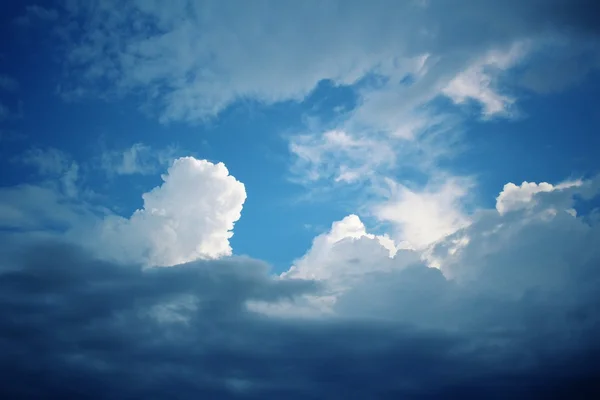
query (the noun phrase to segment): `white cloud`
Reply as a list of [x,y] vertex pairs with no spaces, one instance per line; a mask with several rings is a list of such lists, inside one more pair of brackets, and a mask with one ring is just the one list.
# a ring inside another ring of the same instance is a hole
[[[357,95],[356,107],[343,115],[339,124],[292,138],[290,149],[297,157],[292,169],[302,182],[355,183],[379,179],[393,171],[397,159],[417,170],[425,165],[428,173],[436,167],[437,157],[457,150],[444,139],[434,147],[425,139],[443,132],[456,136],[457,118],[448,126],[449,116],[440,114],[434,100],[446,96],[457,104],[471,100],[481,104],[484,116],[508,116],[517,98],[507,94],[500,78],[548,37],[568,36],[568,30],[560,31],[560,27],[570,25],[580,16],[577,6],[561,7],[555,3],[543,6],[538,2],[513,3],[507,8],[494,1],[473,0],[459,8],[442,2],[402,2],[383,0],[368,4],[357,1],[266,3],[231,7],[215,2],[178,1],[167,7],[159,2],[141,0],[125,4],[104,1],[92,5],[81,0],[69,4],[69,17],[85,26],[67,45],[66,66],[74,71],[73,80],[63,85],[64,92],[121,96],[131,93],[147,93],[145,108],[154,110],[161,121],[201,122],[240,100],[248,99],[267,104],[290,100],[303,101],[324,79],[338,85],[352,86]],[[342,132],[346,140],[342,143],[333,144],[331,132]],[[65,37],[71,37],[65,27]]]
[[440,184],[430,184],[420,190],[413,190],[399,183],[390,180],[391,195],[389,199],[373,207],[373,213],[379,220],[391,223],[394,230],[394,239],[398,242],[403,242],[412,248],[421,249],[467,225],[469,221],[463,210],[462,202],[472,186],[472,182],[468,179],[451,178]]
[[365,226],[358,216],[353,214],[333,223],[329,231],[318,236],[314,239],[311,247],[304,256],[294,262],[290,269],[281,275],[281,279],[306,279],[317,280],[323,284],[323,291],[319,296],[309,295],[303,297],[302,301],[296,300],[294,304],[281,304],[279,308],[271,304],[268,308],[260,304],[253,304],[253,309],[272,315],[303,315],[316,316],[331,313],[340,296],[361,282],[365,277],[378,272],[387,272],[400,269],[419,261],[419,255],[413,251],[398,249],[392,239],[386,235],[375,235],[367,232]]
[[442,92],[457,104],[463,104],[469,99],[479,102],[483,108],[483,116],[490,117],[499,114],[507,114],[511,105],[515,102],[515,98],[501,94],[496,89],[494,83],[494,77],[501,72],[510,68],[519,62],[523,57],[526,52],[526,43],[516,43],[510,47],[507,51],[492,51],[480,60],[477,61],[451,80]]
[[[474,214],[472,223],[441,239],[425,252],[399,250],[395,255],[382,245],[378,236],[370,235],[358,217],[352,215],[334,224],[329,232],[316,237],[310,249],[282,278],[311,278],[319,280],[327,290],[318,296],[305,296],[304,301],[282,303],[280,307],[254,307],[258,311],[278,315],[330,315],[396,321],[420,327],[454,331],[483,332],[487,335],[496,335],[500,332],[528,332],[534,337],[536,332],[552,333],[560,343],[570,343],[570,331],[539,324],[566,322],[570,315],[595,301],[594,286],[600,276],[596,268],[600,260],[600,249],[596,244],[600,239],[600,224],[578,217],[567,211],[573,208],[574,196],[589,198],[598,192],[598,178],[567,186],[561,193],[539,191],[531,196],[538,208],[519,208],[510,213],[501,213],[494,209],[480,210]],[[429,257],[435,258],[440,268],[429,268],[424,264]],[[511,338],[503,338],[503,346],[509,345]],[[537,314],[537,323],[529,320]]]
[[496,209],[501,214],[513,211],[534,207],[537,199],[536,194],[542,192],[560,191],[564,189],[575,188],[580,186],[584,183],[580,180],[568,181],[557,185],[553,185],[546,182],[542,182],[538,184],[533,182],[524,182],[519,186],[512,183],[508,183],[504,186],[503,190],[496,199]]
[[143,207],[126,218],[91,203],[86,189],[78,181],[78,165],[72,161],[62,152],[52,149],[45,151],[37,149],[29,152],[20,161],[36,166],[42,174],[42,181],[36,184],[21,185],[0,190],[0,228],[18,229],[24,233],[53,232],[91,249],[100,258],[138,263],[149,266],[168,266],[199,259],[212,259],[230,255],[232,251],[229,242],[235,222],[239,219],[246,196],[244,185],[233,177],[222,163],[215,164],[191,157],[177,158],[162,177],[163,183],[143,195]]
[[293,137],[289,147],[296,160],[292,168],[292,172],[301,179],[310,182],[322,180],[332,180],[336,182],[352,183],[369,179],[382,168],[389,168],[395,164],[395,155],[393,149],[383,141],[372,138],[355,138],[343,131],[333,130],[317,135],[298,135]]
[[[416,57],[400,69],[390,72],[401,76],[390,78],[384,83],[361,89],[358,105],[344,116],[337,131],[326,131],[315,134],[292,137],[290,148],[302,161],[293,165],[293,171],[302,170],[309,182],[328,177],[330,181],[351,183],[357,180],[377,180],[396,172],[398,167],[430,173],[435,172],[438,161],[460,151],[461,118],[438,110],[430,103],[440,96],[447,96],[458,104],[470,99],[482,104],[482,114],[487,117],[495,115],[510,115],[508,107],[514,100],[497,92],[492,84],[501,73],[515,65],[526,53],[526,43],[517,43],[504,50],[495,50],[467,64],[463,70],[453,70],[449,73],[445,60],[427,55]],[[342,134],[347,140],[331,140],[332,132]],[[402,75],[411,77],[412,83],[406,83],[401,79]],[[396,160],[402,160],[401,166],[397,165]]]
[[176,159],[163,177],[163,184],[142,195],[145,204],[129,218],[111,215],[99,222],[93,235],[94,243],[86,243],[97,249],[99,253],[105,252],[109,258],[132,261],[154,266],[167,266],[199,259],[210,259],[230,255],[231,249],[229,242],[234,224],[239,219],[246,196],[244,185],[231,176],[223,163],[213,164],[205,160],[200,160],[190,157]]
[[367,233],[365,226],[357,215],[350,215],[332,224],[330,231],[317,236],[313,241],[311,248],[302,258],[296,261],[289,271],[281,275],[286,277],[295,278],[342,281],[349,279],[354,275],[360,275],[368,272],[365,268],[365,262],[369,262],[368,269],[379,268],[384,269],[389,268],[390,261],[397,251],[394,243],[389,237],[376,235]]

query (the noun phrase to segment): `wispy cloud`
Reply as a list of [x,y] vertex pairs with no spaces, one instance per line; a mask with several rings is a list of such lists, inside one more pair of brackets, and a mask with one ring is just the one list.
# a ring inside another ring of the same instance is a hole
[[[494,113],[505,107],[508,99],[497,94],[487,75],[475,71],[489,49],[505,49],[522,40],[534,39],[558,32],[559,27],[575,26],[583,16],[577,2],[567,8],[555,0],[544,6],[539,1],[515,3],[501,9],[495,1],[470,1],[461,8],[442,3],[394,2],[382,0],[369,5],[359,2],[344,3],[344,13],[340,14],[337,3],[288,3],[275,6],[266,4],[228,8],[213,2],[178,2],[169,7],[153,2],[130,3],[117,7],[111,2],[101,2],[93,6],[85,2],[70,2],[71,18],[86,21],[82,37],[69,43],[65,60],[69,66],[80,68],[82,72],[74,89],[100,89],[96,82],[107,78],[112,84],[108,89],[120,94],[143,90],[151,94],[152,102],[162,121],[200,121],[215,115],[238,99],[251,98],[267,103],[301,99],[313,90],[320,81],[326,79],[340,85],[352,85],[369,74],[378,73],[395,85],[426,55],[430,65],[420,83],[402,95],[404,101],[422,103],[414,99],[431,97],[457,78],[447,91],[457,100],[467,97],[484,102],[485,112]],[[303,28],[308,20],[313,28],[309,31]],[[585,33],[596,32],[590,26]]]
[[170,147],[163,149],[154,149],[150,146],[142,143],[135,143],[129,148],[122,150],[105,150],[100,157],[100,164],[102,169],[109,175],[131,175],[138,174],[143,175],[154,174],[163,169],[176,158],[176,153],[179,151],[174,147]]

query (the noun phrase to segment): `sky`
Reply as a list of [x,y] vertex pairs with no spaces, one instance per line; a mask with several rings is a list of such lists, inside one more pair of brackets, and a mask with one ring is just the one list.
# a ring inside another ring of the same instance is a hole
[[186,0],[20,0],[0,3],[0,367],[4,376],[0,392],[5,398],[224,399],[474,399],[597,398],[600,343],[600,158],[600,50],[599,5],[593,0],[415,0],[239,1]]

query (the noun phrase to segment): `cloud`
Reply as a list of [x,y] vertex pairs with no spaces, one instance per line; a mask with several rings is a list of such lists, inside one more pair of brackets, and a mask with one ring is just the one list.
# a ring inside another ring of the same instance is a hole
[[[263,348],[254,354],[263,329],[272,330],[246,312],[244,304],[250,299],[272,301],[316,290],[311,282],[294,282],[272,281],[267,274],[267,268],[262,262],[240,258],[220,261],[198,262],[169,269],[164,268],[144,270],[132,265],[118,265],[97,260],[77,248],[50,242],[20,248],[2,261],[0,277],[2,315],[0,324],[5,335],[0,346],[4,355],[2,362],[3,369],[10,365],[10,385],[4,385],[0,390],[4,396],[14,397],[79,396],[165,396],[178,386],[179,393],[234,396],[241,386],[233,383],[249,381],[253,385],[268,385],[267,377],[249,368],[252,359],[269,359],[274,348]],[[215,368],[204,372],[197,374],[209,364]],[[230,341],[236,337],[241,339],[236,346]],[[245,335],[240,335],[236,328],[245,328]],[[181,317],[164,320],[164,316]]]
[[521,209],[536,207],[537,193],[559,191],[581,187],[583,184],[582,180],[564,182],[557,185],[553,185],[546,182],[542,182],[538,184],[533,182],[524,182],[519,186],[512,183],[506,184],[496,200],[496,209],[501,214]]
[[[415,70],[414,60],[421,60],[427,54],[428,65],[424,73],[411,74],[417,80],[400,98],[398,107],[405,108],[402,103],[417,104],[443,93],[444,88],[458,102],[467,97],[484,102],[484,112],[498,112],[507,105],[508,98],[498,94],[490,81],[491,76],[480,70],[481,58],[491,51],[502,51],[524,40],[537,40],[549,35],[566,35],[587,43],[599,32],[586,22],[587,14],[581,10],[594,5],[586,0],[565,3],[559,0],[548,2],[535,1],[525,3],[513,1],[502,7],[492,1],[470,1],[460,8],[437,2],[422,4],[415,2],[400,3],[381,0],[366,6],[361,2],[302,3],[276,5],[263,3],[249,7],[227,7],[215,2],[178,2],[169,7],[150,1],[140,1],[116,8],[111,2],[70,2],[68,19],[85,23],[78,40],[70,41],[65,59],[69,67],[77,67],[81,73],[74,91],[95,92],[104,78],[113,84],[109,90],[118,95],[142,90],[150,94],[162,122],[177,121],[198,122],[215,115],[238,100],[248,98],[267,103],[303,99],[322,80],[329,80],[338,85],[352,85],[375,73],[392,82],[385,87],[398,88],[395,83]],[[310,20],[311,30],[306,32],[305,22]]]
[[517,43],[504,53],[500,52],[494,51],[485,56],[481,61],[477,61],[450,81],[448,85],[443,89],[443,93],[450,98],[457,104],[463,104],[469,99],[475,100],[481,104],[483,108],[482,112],[484,116],[489,117],[500,114],[505,114],[509,112],[509,108],[516,100],[508,96],[497,93],[493,86],[492,74],[504,70],[508,69],[516,64],[518,60],[522,58],[524,53],[526,45],[522,43]]
[[15,161],[35,168],[40,175],[47,176],[53,176],[60,175],[68,169],[71,162],[70,157],[65,153],[60,150],[53,148],[42,149],[40,148],[31,148],[21,155],[22,156],[15,157]]
[[36,167],[43,176],[41,182],[0,189],[0,227],[25,231],[54,231],[62,233],[64,237],[87,248],[108,259],[142,264],[167,266],[199,259],[217,258],[232,254],[229,242],[235,222],[239,219],[246,196],[244,185],[233,177],[222,163],[214,163],[189,157],[177,158],[162,177],[163,183],[142,195],[143,207],[137,210],[128,218],[116,214],[96,204],[98,199],[88,195],[90,190],[78,183],[78,165],[70,161],[67,155],[55,149],[44,151],[35,148],[17,160]]
[[335,281],[342,281],[346,279],[351,279],[353,275],[361,275],[367,272],[364,268],[377,268],[386,269],[388,264],[397,251],[395,244],[387,235],[374,235],[367,232],[364,224],[357,215],[350,215],[332,224],[330,231],[320,235],[314,239],[310,250],[286,272],[282,276],[290,278],[299,278]]
[[[271,277],[265,263],[246,258],[199,261],[170,268],[143,268],[98,260],[83,250],[51,241],[10,248],[0,263],[0,327],[4,333],[0,346],[6,382],[0,390],[6,397],[160,397],[236,399],[281,398],[484,398],[559,398],[600,390],[594,376],[597,330],[598,254],[590,241],[599,233],[597,227],[574,231],[566,226],[582,222],[569,214],[540,225],[533,220],[509,219],[490,209],[485,223],[467,228],[472,237],[491,221],[526,228],[513,238],[502,233],[484,239],[498,250],[475,258],[469,246],[455,257],[458,264],[473,260],[488,279],[449,280],[439,271],[414,262],[381,271],[376,253],[362,251],[379,240],[365,232],[364,224],[354,215],[334,225],[329,233],[314,241],[331,247],[342,243],[338,256],[352,250],[373,263],[340,298],[331,318],[283,318],[263,315],[248,308],[250,301],[276,305],[283,300],[301,301],[301,296],[320,296],[321,285],[308,280]],[[517,285],[521,296],[509,296],[503,291],[490,291],[521,281],[527,269],[537,270],[559,254],[574,256],[581,247],[587,250],[586,256],[571,258],[568,268],[572,273],[556,287],[543,282],[534,294]],[[564,242],[567,231],[578,236]],[[538,259],[540,249],[553,252]],[[562,232],[554,242],[547,242],[557,231]],[[513,254],[515,243],[522,243],[521,250]],[[351,264],[347,258],[341,258],[340,266]],[[523,250],[537,257],[524,257]],[[587,236],[587,245],[578,240]]]
[[343,131],[332,130],[321,134],[293,136],[289,146],[291,153],[296,157],[296,161],[292,168],[292,172],[302,180],[309,182],[324,180],[331,180],[344,183],[353,183],[371,178],[383,168],[389,168],[394,165],[396,157],[392,148],[382,141],[374,138],[355,138]]
[[[597,344],[600,251],[596,249],[600,234],[598,222],[570,213],[576,198],[589,199],[599,191],[598,179],[581,180],[576,183],[507,185],[498,199],[505,208],[480,210],[469,216],[470,224],[440,238],[424,252],[402,248],[388,236],[372,234],[356,214],[334,223],[329,231],[315,238],[310,249],[282,276],[272,276],[264,262],[232,256],[228,240],[245,198],[244,186],[230,175],[224,165],[187,157],[176,160],[163,177],[163,184],[143,196],[145,205],[128,219],[109,214],[101,217],[83,208],[87,226],[65,198],[50,198],[51,191],[24,185],[14,189],[16,198],[7,201],[8,187],[0,191],[1,204],[21,204],[17,211],[32,218],[31,226],[15,218],[12,227],[39,230],[53,218],[90,230],[63,229],[65,241],[84,237],[83,249],[44,238],[41,242],[6,231],[6,211],[0,248],[0,327],[5,334],[0,344],[8,384],[1,387],[2,395],[40,397],[42,392],[56,396],[140,397],[177,395],[181,398],[300,398],[373,397],[444,398],[456,396],[531,398],[563,390],[578,391],[577,378],[596,390],[591,377],[593,363],[582,361]],[[461,198],[465,188],[459,181],[415,193],[399,185],[400,203],[441,207]],[[435,257],[439,268],[428,267],[429,257]],[[172,268],[151,268],[147,265],[168,265]],[[61,215],[54,210],[72,211]]]
[[223,163],[214,164],[204,160],[198,160],[192,157],[184,157],[174,161],[162,178],[163,184],[142,195],[144,203],[142,208],[135,211],[129,219],[114,215],[105,217],[98,225],[93,235],[95,242],[90,244],[100,252],[107,248],[111,249],[109,257],[120,260],[139,262],[149,265],[172,265],[194,260],[217,258],[232,254],[229,242],[234,224],[239,219],[246,196],[244,185],[231,176]]
[[36,169],[38,174],[46,179],[57,180],[60,184],[60,190],[69,197],[77,197],[78,193],[77,181],[79,177],[79,165],[66,154],[58,149],[52,148],[43,149],[39,148],[32,148],[20,156],[14,158],[13,160],[32,167]]
[[11,187],[0,187],[0,230],[18,231],[31,233],[40,232],[64,233],[76,226],[95,218],[94,208],[70,196],[62,189],[60,182],[52,181],[47,181],[37,184],[21,184]]
[[128,175],[139,174],[143,175],[154,174],[162,167],[166,166],[175,159],[174,155],[175,151],[173,148],[169,148],[161,150],[155,150],[151,147],[142,143],[135,143],[129,148],[120,151],[116,150],[106,151],[101,155],[101,167],[110,175],[114,174],[119,175]]
[[433,181],[421,189],[411,189],[399,183],[389,180],[390,194],[388,199],[372,207],[374,216],[381,221],[391,223],[394,230],[394,239],[416,249],[422,249],[436,241],[441,239],[468,224],[469,220],[463,209],[463,202],[473,184],[470,179],[452,177],[439,183]]
[[[479,210],[472,216],[469,224],[458,226],[422,251],[400,249],[387,237],[368,234],[364,225],[357,216],[353,215],[333,224],[331,231],[315,238],[312,248],[282,276],[286,278],[304,278],[322,281],[326,290],[319,296],[309,299],[308,303],[317,314],[325,310],[339,315],[399,321],[428,329],[470,330],[475,328],[520,330],[534,336],[537,328],[526,324],[526,313],[540,312],[549,315],[543,329],[553,329],[550,320],[565,318],[584,309],[594,302],[599,293],[594,288],[600,276],[596,266],[600,264],[600,253],[593,244],[600,239],[600,227],[595,220],[579,217],[573,212],[576,197],[590,199],[598,193],[598,178],[572,183],[538,185],[547,189],[529,193],[531,206],[497,210]],[[526,189],[539,186],[532,184],[521,186]],[[556,327],[559,336],[565,334]],[[431,268],[433,259],[437,268]]]

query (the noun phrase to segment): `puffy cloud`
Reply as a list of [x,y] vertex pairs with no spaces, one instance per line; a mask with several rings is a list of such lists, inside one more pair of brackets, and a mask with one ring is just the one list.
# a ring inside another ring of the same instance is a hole
[[394,243],[387,235],[374,235],[367,232],[365,226],[357,215],[350,215],[332,224],[330,231],[317,236],[313,241],[311,248],[302,258],[296,261],[289,271],[283,274],[284,277],[295,278],[315,279],[342,282],[353,277],[353,275],[362,275],[374,269],[388,269],[393,256],[398,252]]
[[231,176],[223,163],[214,164],[205,160],[198,160],[192,157],[186,157],[175,160],[166,173],[162,176],[163,184],[142,195],[144,203],[142,208],[134,212],[129,219],[114,215],[105,217],[97,227],[94,245],[101,251],[106,248],[111,249],[110,257],[132,261],[140,261],[148,265],[172,265],[199,259],[216,258],[232,254],[229,242],[234,224],[239,219],[246,196],[244,185]]
[[519,186],[512,183],[506,184],[496,200],[496,209],[501,214],[517,210],[535,207],[537,199],[536,193],[545,192],[561,191],[568,189],[576,188],[582,186],[583,181],[573,181],[559,184],[555,186],[546,182],[542,182],[538,184],[533,182],[524,182]]
[[176,159],[162,177],[163,184],[142,195],[143,208],[136,210],[128,219],[96,205],[85,195],[88,191],[77,183],[78,166],[60,153],[55,151],[34,151],[22,160],[39,168],[46,179],[37,184],[26,184],[0,189],[0,227],[20,230],[24,232],[42,231],[61,232],[72,241],[91,249],[101,256],[110,259],[150,265],[172,265],[197,259],[217,258],[232,254],[229,242],[235,222],[239,219],[246,196],[244,185],[233,177],[222,163],[215,164],[190,157]]
[[313,317],[321,315],[331,314],[339,299],[347,291],[360,284],[366,277],[379,272],[387,272],[401,269],[409,265],[419,262],[419,254],[409,250],[399,249],[391,238],[386,235],[375,235],[367,232],[364,224],[357,215],[349,215],[341,220],[333,223],[329,231],[318,236],[314,239],[311,247],[304,256],[294,262],[290,269],[280,276],[284,279],[313,279],[323,283],[323,290],[319,296],[305,296],[291,304],[282,304],[278,307],[271,305],[267,307],[263,304],[253,304],[254,309],[270,315],[309,315]]
[[[450,232],[422,252],[406,250],[389,251],[378,237],[367,233],[357,216],[350,216],[332,226],[331,231],[316,238],[311,249],[283,277],[288,278],[310,278],[322,281],[327,291],[307,302],[315,309],[325,306],[335,315],[398,321],[428,329],[439,329],[455,331],[485,330],[491,332],[520,332],[530,338],[542,332],[556,339],[555,345],[572,346],[570,339],[574,331],[581,332],[593,326],[598,317],[588,309],[600,294],[596,289],[600,275],[597,266],[600,262],[600,253],[594,243],[600,240],[600,228],[597,221],[575,216],[572,211],[576,197],[591,198],[598,190],[597,178],[579,182],[539,186],[558,188],[554,192],[538,190],[528,199],[537,207],[518,207],[506,213],[495,210],[479,210],[472,217],[471,223]],[[586,321],[574,321],[573,331],[562,330],[561,325],[580,314]],[[537,313],[547,316],[536,318],[542,325],[537,327],[527,321]],[[434,259],[437,269],[428,266]],[[522,188],[539,188],[536,184]],[[307,303],[298,303],[303,308]]]

